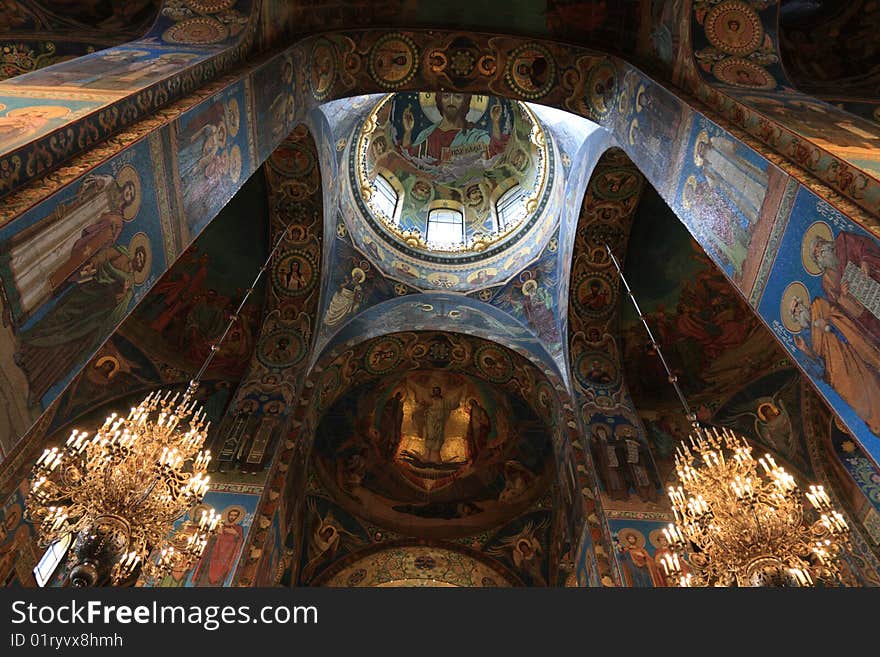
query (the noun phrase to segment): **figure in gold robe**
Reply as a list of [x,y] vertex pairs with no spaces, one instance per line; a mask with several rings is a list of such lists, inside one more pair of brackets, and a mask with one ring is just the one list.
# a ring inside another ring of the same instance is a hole
[[[795,295],[792,299],[789,309],[791,316],[804,330],[794,338],[795,344],[813,361],[808,368],[813,376],[824,378],[865,422],[873,433],[880,434],[880,351],[851,316],[824,298],[816,297],[808,308],[803,300]],[[802,336],[808,333],[809,341]]]

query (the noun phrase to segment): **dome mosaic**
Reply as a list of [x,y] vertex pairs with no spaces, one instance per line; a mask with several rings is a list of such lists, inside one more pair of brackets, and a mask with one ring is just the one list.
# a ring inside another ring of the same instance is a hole
[[363,123],[350,150],[350,185],[359,208],[375,234],[394,250],[421,261],[441,264],[472,263],[500,254],[521,240],[539,220],[549,200],[553,169],[553,150],[536,115],[523,103],[495,97],[455,93],[398,93],[384,97]]

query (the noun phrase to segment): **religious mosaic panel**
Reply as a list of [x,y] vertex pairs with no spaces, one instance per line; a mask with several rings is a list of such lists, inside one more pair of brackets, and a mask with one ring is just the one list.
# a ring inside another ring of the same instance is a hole
[[550,445],[543,424],[521,403],[483,382],[463,375],[431,370],[414,370],[398,380],[383,378],[382,385],[352,390],[329,409],[318,426],[315,448],[323,484],[351,507],[357,504],[363,513],[377,523],[401,530],[417,528],[420,535],[453,536],[496,524],[525,507],[542,488],[538,483],[545,477]]

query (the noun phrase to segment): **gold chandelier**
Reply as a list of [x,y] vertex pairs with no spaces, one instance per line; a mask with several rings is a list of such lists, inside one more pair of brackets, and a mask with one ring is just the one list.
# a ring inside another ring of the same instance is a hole
[[[37,529],[41,545],[46,547],[71,533],[72,537],[70,583],[76,587],[89,587],[109,581],[116,586],[131,581],[139,571],[149,583],[154,583],[174,570],[187,570],[201,557],[209,537],[218,529],[220,519],[212,507],[198,507],[209,487],[207,469],[211,456],[203,447],[210,423],[193,397],[201,379],[289,231],[289,226],[281,234],[216,343],[183,394],[154,390],[124,418],[112,413],[93,437],[75,428],[63,447],[47,448],[34,466],[26,505],[28,517]],[[191,517],[174,530],[174,525],[192,509]]]
[[841,580],[838,560],[848,541],[848,526],[842,515],[834,509],[822,486],[811,486],[804,495],[792,476],[768,454],[756,460],[747,441],[728,429],[706,428],[695,426],[689,440],[676,448],[675,464],[680,485],[667,489],[676,521],[663,531],[672,552],[661,556],[660,563],[669,578],[681,586],[813,586],[818,583],[833,584]]
[[663,530],[670,550],[659,559],[668,580],[681,587],[704,586],[735,586],[810,587],[818,584],[832,585],[841,581],[839,561],[848,546],[849,528],[842,514],[833,508],[829,497],[822,486],[809,485],[809,492],[802,492],[792,476],[768,454],[756,460],[746,439],[727,428],[705,427],[699,424],[660,349],[610,247],[605,247],[609,255],[692,426],[689,439],[676,447],[675,463],[679,484],[668,489],[675,521]]
[[[203,509],[196,521],[186,522],[169,537],[171,526],[189,509],[201,501],[210,484],[206,471],[211,455],[202,449],[209,424],[191,397],[195,389],[195,381],[179,401],[180,394],[152,392],[124,418],[111,414],[90,440],[86,432],[74,429],[63,448],[46,449],[35,465],[27,505],[28,514],[38,529],[42,545],[47,545],[71,533],[75,536],[72,551],[74,562],[69,581],[76,587],[92,586],[109,576],[115,585],[127,581],[143,563],[145,576],[158,579],[175,567],[188,567],[201,555],[210,534],[216,530],[219,520],[213,509]],[[146,560],[155,549],[156,560]]]

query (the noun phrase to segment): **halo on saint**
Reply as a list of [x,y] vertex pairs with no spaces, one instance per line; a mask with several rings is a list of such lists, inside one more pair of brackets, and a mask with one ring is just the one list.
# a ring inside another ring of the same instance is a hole
[[816,221],[806,231],[802,242],[801,253],[802,262],[805,270],[814,277],[822,274],[822,270],[815,258],[813,254],[812,245],[816,238],[820,238],[827,241],[832,241],[833,237],[831,228],[825,221]]
[[630,145],[635,145],[636,141],[636,129],[639,124],[637,116],[632,121],[629,127],[628,138]]
[[[419,102],[424,115],[433,123],[437,123],[443,119],[436,105],[436,92],[423,92],[419,94]],[[466,120],[471,123],[476,123],[485,112],[488,104],[488,96],[482,95],[471,95],[469,110],[466,116]]]
[[241,150],[237,144],[230,149],[229,156],[228,174],[232,182],[238,181],[242,170],[242,159]]
[[351,277],[353,281],[357,284],[361,284],[365,281],[366,277],[364,270],[359,267],[354,267],[351,272]]
[[681,201],[684,208],[689,210],[694,205],[697,182],[695,175],[689,175],[682,188],[681,197]]
[[763,422],[767,422],[769,417],[775,416],[779,414],[779,408],[771,401],[766,401],[759,404],[757,408],[757,417]]
[[132,221],[138,212],[142,201],[142,193],[140,177],[136,169],[130,164],[123,165],[115,176],[115,180],[118,186],[122,189],[128,182],[132,183],[135,193],[133,201],[121,211],[125,221]]
[[140,270],[134,268],[132,272],[134,285],[142,285],[146,280],[151,270],[152,258],[152,254],[149,237],[143,232],[138,232],[132,238],[128,247],[129,255],[133,260],[137,251],[142,248],[145,253],[144,263]]
[[460,279],[457,275],[442,271],[432,273],[427,276],[427,280],[434,285],[443,286],[451,286],[459,283]]
[[644,107],[643,103],[644,95],[646,91],[645,85],[640,85],[636,93],[635,104],[635,108],[637,112],[641,112]]
[[[660,540],[661,538],[666,539],[662,529],[654,529],[649,534],[649,541],[655,548],[660,549],[667,546],[663,545]],[[668,541],[666,541],[666,542],[668,546]]]
[[522,287],[522,293],[526,296],[531,296],[537,291],[538,287],[537,283],[534,279],[530,279],[525,281]]
[[644,534],[637,530],[630,528],[623,528],[618,531],[618,538],[622,544],[626,544],[626,537],[630,535],[635,536],[638,547],[644,548],[646,542]]
[[228,103],[225,108],[225,116],[227,124],[228,132],[230,138],[234,138],[238,133],[240,125],[240,109],[237,101],[234,97]]
[[700,145],[704,144],[708,145],[710,142],[710,138],[706,130],[702,130],[698,135],[695,142],[693,154],[694,156],[694,161],[697,166],[702,167],[704,162],[703,156],[699,154],[699,149]]
[[246,509],[241,505],[232,505],[223,509],[222,513],[224,521],[228,519],[229,514],[233,511],[239,511],[239,517],[235,522],[240,524],[247,514]]
[[794,334],[799,333],[803,327],[792,317],[791,310],[792,303],[796,298],[801,300],[803,304],[809,307],[811,301],[809,293],[805,285],[797,280],[788,285],[782,295],[780,306],[780,317],[783,324],[787,330]]

